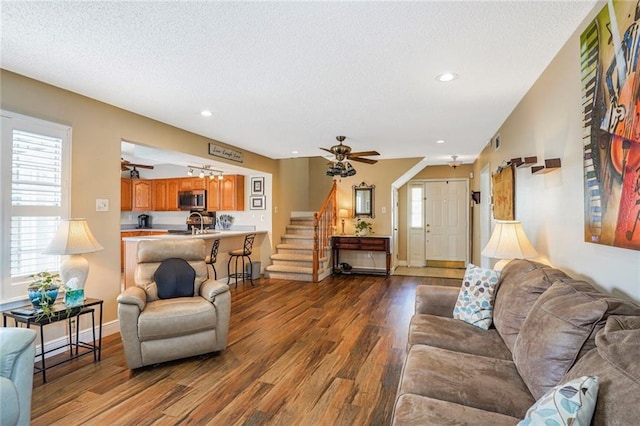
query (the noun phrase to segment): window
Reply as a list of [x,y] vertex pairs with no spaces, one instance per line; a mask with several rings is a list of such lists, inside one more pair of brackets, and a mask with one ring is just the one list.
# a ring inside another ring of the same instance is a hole
[[59,267],[59,256],[49,256],[41,254],[54,236],[60,219],[69,215],[70,207],[69,187],[70,165],[71,130],[68,126],[64,126],[8,112],[2,110],[2,149],[0,155],[0,174],[2,181],[0,188],[2,202],[0,206],[2,241],[0,247],[1,275],[0,300],[6,301],[22,298],[26,295],[26,286],[30,280],[28,276],[43,271],[57,271]]
[[424,203],[423,202],[423,184],[418,185],[412,185],[410,188],[410,228],[424,228],[423,222],[424,218],[423,207]]

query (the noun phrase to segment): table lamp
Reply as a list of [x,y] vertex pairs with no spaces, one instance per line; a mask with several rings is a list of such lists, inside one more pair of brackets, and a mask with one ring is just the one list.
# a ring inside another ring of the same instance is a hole
[[341,235],[345,235],[344,227],[345,225],[345,218],[348,217],[349,214],[347,209],[339,209],[339,216],[341,219],[342,230]]
[[487,257],[500,259],[494,266],[494,270],[502,270],[511,259],[522,258],[527,259],[536,257],[538,253],[529,241],[523,229],[520,221],[498,220],[489,241],[480,254]]
[[104,249],[93,235],[85,218],[73,218],[62,220],[54,237],[50,244],[43,252],[43,254],[60,255],[69,255],[60,266],[60,273],[62,281],[65,285],[75,289],[83,289],[89,272],[89,263],[81,254],[94,252]]

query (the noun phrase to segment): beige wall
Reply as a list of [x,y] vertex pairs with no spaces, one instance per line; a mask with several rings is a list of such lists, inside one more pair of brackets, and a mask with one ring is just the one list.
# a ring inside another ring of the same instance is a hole
[[[573,276],[583,278],[613,293],[640,300],[640,252],[584,242],[582,137],[579,35],[586,25],[584,23],[574,34],[512,113],[499,130],[502,146],[496,151],[490,146],[486,147],[475,163],[476,177],[487,164],[493,172],[504,161],[514,157],[537,156],[540,162],[546,158],[561,158],[563,167],[551,173],[533,176],[529,168],[516,170],[515,215],[517,220],[521,220],[528,237],[540,254],[540,259],[564,270]],[[480,262],[479,230],[479,209],[475,209],[474,220],[475,228],[473,254],[474,263]],[[472,189],[478,190],[480,184],[477,178]]]
[[[1,69],[1,108],[18,113],[67,125],[72,126],[72,217],[86,217],[96,237],[104,247],[102,251],[86,255],[90,263],[90,271],[86,287],[88,296],[102,298],[105,302],[105,324],[116,320],[116,298],[120,291],[120,143],[121,139],[208,158],[208,143],[214,141],[71,92],[6,71]],[[242,166],[273,174],[273,202],[274,210],[282,201],[279,184],[279,162],[250,152],[245,152]],[[95,198],[107,198],[110,202],[110,210],[106,212],[95,212]],[[274,219],[273,240],[279,242],[283,227]],[[288,212],[280,211],[274,217],[288,216]]]

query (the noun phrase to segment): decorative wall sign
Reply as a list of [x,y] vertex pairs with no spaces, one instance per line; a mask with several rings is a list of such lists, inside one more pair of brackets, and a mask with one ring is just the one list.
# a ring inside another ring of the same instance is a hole
[[493,205],[493,215],[495,220],[514,220],[515,216],[514,211],[514,170],[512,166],[506,166],[492,175]]
[[250,199],[250,209],[253,210],[264,210],[266,209],[265,200],[265,196],[251,196]]
[[640,20],[636,2],[614,0],[608,3],[581,35],[582,93],[584,169],[584,239],[588,242],[640,250],[640,39],[637,34]]
[[229,148],[213,144],[214,143],[209,143],[209,154],[215,156],[242,163],[243,161],[243,153],[240,151],[229,149]]
[[251,180],[251,194],[254,195],[264,195],[264,186],[265,178],[263,177],[252,177]]

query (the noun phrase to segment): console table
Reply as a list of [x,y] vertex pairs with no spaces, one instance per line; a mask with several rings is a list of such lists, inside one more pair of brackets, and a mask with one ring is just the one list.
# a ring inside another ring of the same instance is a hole
[[[61,302],[55,303],[52,307],[52,312],[51,316],[28,312],[33,310],[31,306],[25,306],[20,308],[3,311],[3,326],[7,328],[7,319],[12,318],[16,326],[24,323],[28,329],[32,324],[39,326],[40,342],[40,353],[35,355],[41,357],[41,366],[33,365],[36,373],[41,372],[44,384],[46,381],[46,370],[88,354],[93,354],[94,362],[101,360],[102,328],[102,312],[103,300],[92,298],[86,298],[83,305],[71,308],[67,308],[65,304]],[[45,351],[43,330],[46,325],[65,320],[67,321],[68,338],[65,344]],[[91,314],[93,343],[85,342],[79,340],[79,320],[82,315]],[[45,354],[69,347],[69,357],[62,360],[52,365],[46,365]],[[98,339],[96,343],[95,306],[100,308],[99,318]],[[75,342],[72,331],[72,320],[77,320]],[[79,348],[89,349],[81,352]]]
[[339,258],[341,250],[368,251],[386,252],[386,270],[384,271],[374,269],[358,268],[354,268],[349,272],[354,273],[381,274],[390,275],[391,259],[391,250],[390,237],[386,236],[332,236],[331,241],[333,256],[333,273],[341,271]]

